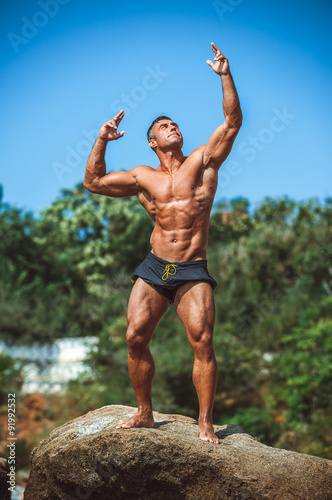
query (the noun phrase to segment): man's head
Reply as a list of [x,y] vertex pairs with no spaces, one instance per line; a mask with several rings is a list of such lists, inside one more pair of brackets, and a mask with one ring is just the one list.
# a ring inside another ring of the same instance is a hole
[[167,116],[159,116],[153,121],[148,130],[147,135],[150,147],[157,153],[157,146],[161,149],[169,149],[169,147],[174,147],[175,145],[181,149],[183,144],[182,134],[179,130],[178,125],[174,122]]

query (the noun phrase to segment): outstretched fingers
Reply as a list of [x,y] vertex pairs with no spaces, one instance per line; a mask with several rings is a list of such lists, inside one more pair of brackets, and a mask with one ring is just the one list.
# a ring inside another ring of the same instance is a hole
[[225,57],[217,46],[212,42],[211,45],[211,47],[215,54],[215,56],[214,60],[216,61],[222,59],[226,59]]
[[124,116],[124,112],[122,109],[120,112],[115,115],[112,119],[106,122],[106,124],[110,126],[117,127],[123,118]]
[[210,60],[206,61],[209,66],[213,69],[213,71],[219,75],[224,75],[229,73],[229,67],[228,60],[220,50],[214,43],[211,43],[211,47],[215,55],[214,59],[214,63]]
[[114,120],[118,123],[120,123],[121,119],[122,120],[124,116],[124,111],[122,110],[114,116],[113,120]]
[[217,52],[221,53],[220,49],[212,42],[211,43],[211,47],[215,54],[219,53]]
[[124,136],[125,131],[123,129],[119,134],[117,130],[120,123],[124,116],[124,111],[122,110],[114,116],[114,118],[104,123],[100,130],[99,136],[103,139],[107,141],[111,141],[116,140]]

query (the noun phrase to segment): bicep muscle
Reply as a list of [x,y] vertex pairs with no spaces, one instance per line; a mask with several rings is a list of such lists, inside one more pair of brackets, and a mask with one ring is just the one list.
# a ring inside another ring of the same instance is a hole
[[136,195],[138,191],[138,183],[136,178],[132,171],[124,172],[118,171],[120,172],[112,172],[103,176],[99,178],[94,179],[93,184],[93,192],[107,196],[114,197],[124,197]]

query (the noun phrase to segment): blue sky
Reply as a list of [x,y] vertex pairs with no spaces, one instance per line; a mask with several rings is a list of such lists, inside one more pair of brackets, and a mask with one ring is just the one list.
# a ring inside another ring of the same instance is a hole
[[296,200],[332,197],[331,97],[332,81],[331,31],[332,5],[329,1],[271,0],[177,1],[159,2],[59,0],[30,0],[4,4],[0,7],[1,79],[2,112],[1,129],[1,183],[4,189],[4,202],[36,213],[51,204],[64,188],[71,188],[83,180],[86,160],[101,125],[123,107],[127,111],[121,128],[127,132],[121,140],[108,144],[106,160],[108,170],[129,169],[141,164],[158,167],[156,155],[148,148],[146,131],[154,117],[165,113],[178,123],[184,136],[184,153],[188,154],[196,147],[206,142],[216,127],[223,121],[220,79],[204,61],[213,57],[209,42],[214,41],[228,58],[243,110],[244,122],[231,154],[220,171],[220,180],[216,199],[244,196],[255,205],[267,196],[276,197],[287,195]]

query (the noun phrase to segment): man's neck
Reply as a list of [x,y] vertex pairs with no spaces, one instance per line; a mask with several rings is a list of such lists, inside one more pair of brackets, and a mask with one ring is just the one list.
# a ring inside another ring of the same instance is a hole
[[182,150],[177,150],[173,151],[168,151],[166,152],[158,151],[158,156],[160,161],[160,165],[162,170],[168,173],[172,173],[178,170],[182,164],[184,162],[185,158],[182,152]]

